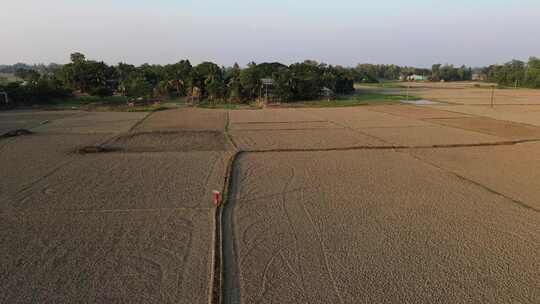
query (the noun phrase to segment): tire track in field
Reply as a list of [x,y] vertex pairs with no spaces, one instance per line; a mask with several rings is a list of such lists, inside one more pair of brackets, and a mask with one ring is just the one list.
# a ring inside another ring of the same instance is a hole
[[[245,253],[241,258],[237,249],[237,237],[235,227],[234,214],[237,202],[246,202],[238,197],[239,186],[249,178],[241,174],[238,164],[242,155],[249,153],[241,151],[234,158],[231,166],[227,198],[223,208],[221,221],[222,229],[222,280],[222,304],[241,303],[240,276],[240,266],[245,264],[247,258],[253,250],[267,247],[268,251],[273,252],[265,263],[263,275],[259,283],[260,289],[254,300],[258,303],[263,301],[270,287],[268,279],[269,273],[276,270],[276,265],[281,264],[294,278],[303,299],[310,303],[324,298],[333,303],[344,303],[334,279],[322,238],[309,214],[305,210],[305,206],[287,204],[287,195],[299,195],[303,197],[304,189],[290,189],[293,185],[296,173],[294,168],[290,167],[290,173],[279,194],[263,196],[266,198],[275,197],[277,205],[284,215],[284,220],[288,228],[284,236],[290,238],[293,244],[293,260],[285,254],[284,248],[277,244],[279,248],[272,247],[268,248],[265,241],[258,241],[256,237]],[[308,275],[301,265],[309,265],[317,267],[317,271],[307,271],[312,274]],[[300,245],[300,240],[308,240],[314,247],[307,248]],[[257,220],[246,228],[250,229],[254,225],[263,224],[264,220]],[[213,303],[220,303],[216,297]],[[251,168],[247,168],[247,172],[253,172]],[[255,194],[248,190],[247,195]],[[242,239],[248,237],[243,234]]]
[[[258,302],[263,300],[268,283],[265,277],[272,265],[277,265],[280,260],[282,267],[288,269],[291,275],[300,278],[302,291],[308,300],[319,301],[327,297],[331,297],[328,292],[335,295],[328,303],[344,303],[343,295],[340,291],[334,277],[321,233],[317,228],[314,219],[305,205],[286,204],[287,195],[293,195],[300,194],[303,200],[304,189],[289,189],[294,179],[294,168],[290,168],[292,172],[281,193],[253,198],[253,190],[247,190],[248,200],[239,200],[243,203],[254,200],[281,196],[279,204],[284,213],[284,218],[291,230],[287,233],[293,240],[294,244],[293,249],[296,260],[290,260],[282,247],[266,248],[274,253],[265,263],[262,288],[257,297]],[[337,148],[290,149],[242,149],[235,145],[236,150],[229,163],[224,189],[224,203],[218,210],[219,236],[216,240],[219,244],[219,254],[220,260],[215,262],[221,266],[215,270],[219,272],[218,280],[213,283],[218,284],[221,292],[212,298],[212,303],[236,304],[241,302],[240,277],[240,266],[245,264],[246,257],[239,257],[236,243],[238,237],[235,232],[234,214],[238,197],[239,186],[247,182],[262,167],[254,167],[242,168],[242,175],[238,165],[243,155],[252,154],[291,152],[314,152],[368,150],[384,150],[405,151],[419,149],[431,149],[454,148],[508,146],[540,141],[540,139],[531,139],[527,140],[514,140],[484,143],[407,146],[400,146],[391,144],[378,146],[356,146]],[[306,264],[314,267],[318,267],[317,278],[308,278],[313,282],[325,282],[314,286],[328,286],[317,290],[310,290],[306,294],[305,276],[301,267],[300,257],[304,259],[310,255]],[[254,241],[248,249],[248,254],[258,247],[266,247],[266,241]],[[300,248],[297,244],[301,239],[309,241],[313,248]],[[263,219],[250,224],[246,229],[255,229],[256,225],[265,224]],[[229,141],[234,143],[234,138],[228,133],[229,121],[225,133]],[[244,233],[241,237],[244,241],[248,236]],[[297,263],[299,272],[294,271]],[[345,127],[338,123],[330,121],[336,125]],[[325,292],[322,296],[317,293]]]

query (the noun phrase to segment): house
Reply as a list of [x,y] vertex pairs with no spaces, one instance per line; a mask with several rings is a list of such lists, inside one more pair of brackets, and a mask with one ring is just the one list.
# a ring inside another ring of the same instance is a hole
[[262,85],[260,89],[259,97],[262,98],[264,97],[265,101],[269,101],[269,100],[274,98],[273,90],[275,83],[275,81],[271,78],[263,78],[261,79],[260,80]]
[[474,81],[487,81],[487,75],[483,73],[474,73],[473,72],[471,80],[472,79]]
[[428,77],[426,76],[414,74],[412,76],[411,74],[408,78],[409,81],[424,81],[428,80]]
[[399,81],[428,81],[430,77],[421,75],[414,74],[412,75],[401,75],[399,79],[401,80]]
[[335,99],[335,95],[334,91],[327,87],[323,87],[321,90],[320,94],[322,98],[326,99],[330,101]]

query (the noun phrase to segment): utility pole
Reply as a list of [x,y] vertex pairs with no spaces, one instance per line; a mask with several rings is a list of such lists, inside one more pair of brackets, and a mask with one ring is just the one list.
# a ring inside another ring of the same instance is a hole
[[491,108],[495,107],[494,106],[494,98],[495,90],[495,86],[492,86],[491,97]]
[[410,85],[407,86],[406,97],[406,101],[409,101],[409,95]]

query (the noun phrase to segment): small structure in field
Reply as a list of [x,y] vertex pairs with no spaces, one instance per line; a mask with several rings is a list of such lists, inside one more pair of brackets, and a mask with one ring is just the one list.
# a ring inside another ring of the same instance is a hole
[[263,78],[260,80],[262,84],[260,95],[261,98],[263,95],[264,94],[264,98],[267,103],[270,97],[271,99],[273,96],[273,90],[275,83],[273,79],[271,78]]
[[335,95],[334,91],[327,87],[323,87],[321,90],[320,94],[322,98],[329,100],[327,101],[333,100],[335,99]]
[[194,104],[196,102],[200,102],[202,98],[202,91],[199,87],[195,86],[191,88],[190,99],[192,104]]
[[474,81],[487,81],[487,75],[482,73],[474,73],[473,72],[471,80],[472,79]]
[[428,79],[428,77],[423,75],[420,75],[415,74],[407,76],[406,80],[411,81],[427,81]]

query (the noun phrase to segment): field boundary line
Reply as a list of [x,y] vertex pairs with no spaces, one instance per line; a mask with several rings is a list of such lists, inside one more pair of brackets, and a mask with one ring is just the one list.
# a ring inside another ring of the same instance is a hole
[[466,177],[452,170],[449,170],[443,167],[421,158],[419,156],[409,153],[410,156],[415,159],[433,167],[436,168],[442,172],[448,173],[465,182],[467,182],[495,195],[502,197],[510,201],[516,205],[522,208],[535,212],[540,213],[540,209],[534,208],[536,207],[531,206],[526,203],[514,198],[497,191],[483,184],[472,179]]
[[476,147],[510,146],[525,143],[536,142],[540,142],[540,139],[528,139],[526,140],[506,141],[481,143],[461,144],[452,144],[430,145],[408,146],[399,145],[377,146],[353,146],[347,147],[325,148],[312,148],[286,149],[282,148],[274,149],[250,149],[242,150],[243,153],[264,153],[287,152],[316,152],[339,151],[362,150],[404,150],[427,149],[463,148]]
[[132,132],[144,122],[150,117],[158,111],[151,111],[144,117],[135,123],[127,132],[127,133],[131,133]]
[[234,168],[238,158],[243,152],[238,147],[229,133],[230,121],[230,111],[227,111],[226,123],[224,133],[225,136],[234,149],[227,162],[221,195],[221,203],[218,207],[214,209],[214,234],[213,238],[214,244],[214,249],[212,263],[211,281],[209,285],[209,304],[217,304],[228,303],[228,291],[226,290],[228,286],[228,277],[225,272],[225,264],[229,262],[225,257],[225,228],[224,217],[225,209],[232,204],[231,191]]
[[[391,143],[384,139],[365,132],[363,132],[357,129],[344,124],[341,124],[333,120],[327,120],[328,123],[338,126],[338,127],[346,129],[352,131],[353,133],[357,133],[367,137],[372,138],[385,143],[391,144]],[[312,113],[308,113],[314,117],[316,117],[320,118],[321,117],[317,115]],[[305,114],[305,111],[300,111]]]
[[[462,117],[440,118],[428,118],[420,119],[421,121],[440,120],[448,120],[459,119],[474,118],[478,118],[494,120],[494,121],[508,123],[506,124],[521,125],[526,127],[530,127],[540,129],[540,127],[536,125],[522,122],[509,120],[499,119],[487,116],[477,115],[473,115],[469,117]],[[448,125],[439,124],[436,122],[430,122],[439,125],[446,126]],[[452,128],[463,129],[462,127],[454,127]],[[469,129],[465,129],[463,130],[467,130]]]

